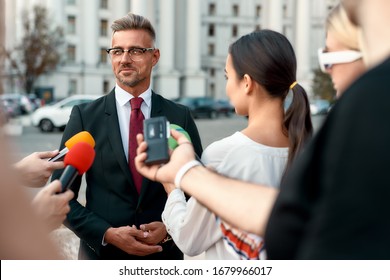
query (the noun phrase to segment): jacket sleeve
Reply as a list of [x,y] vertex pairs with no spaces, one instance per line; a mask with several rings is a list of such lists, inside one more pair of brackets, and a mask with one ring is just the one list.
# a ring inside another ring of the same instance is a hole
[[191,138],[194,148],[195,151],[198,156],[201,157],[203,150],[200,135],[194,120],[189,109],[186,106],[185,117],[185,121],[184,126],[183,128],[187,131]]
[[[78,198],[81,185],[82,176],[78,176],[75,180],[70,188],[75,194],[74,198],[70,202],[71,209],[67,216],[64,225],[66,226],[78,235],[78,237],[86,241],[89,247],[98,255],[102,246],[103,238],[106,231],[111,225],[88,209],[80,203]],[[81,131],[85,130],[83,126],[83,118],[79,106],[75,106],[72,110],[70,119],[65,129],[61,142],[61,149],[65,147],[65,142],[74,135]],[[51,180],[59,179],[63,171],[64,170],[58,170],[53,173]]]
[[215,215],[197,202],[194,198],[190,198],[187,203],[183,192],[177,189],[170,193],[162,216],[163,221],[166,226],[168,232],[181,251],[189,256],[194,256],[199,255],[222,238],[222,234],[217,222]]

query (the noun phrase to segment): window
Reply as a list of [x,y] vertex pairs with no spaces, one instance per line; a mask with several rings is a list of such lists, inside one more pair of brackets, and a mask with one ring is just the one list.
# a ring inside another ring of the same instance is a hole
[[77,80],[73,79],[72,79],[70,80],[69,81],[69,88],[68,92],[69,94],[67,95],[72,95],[76,94],[77,90]]
[[76,4],[76,0],[67,0],[67,5],[70,5],[71,6]]
[[260,31],[261,29],[261,25],[259,24],[255,26],[255,31]]
[[108,55],[105,48],[100,48],[100,63],[105,64],[108,62],[108,58],[107,60]]
[[210,83],[209,88],[209,92],[211,96],[215,96],[215,84],[214,83]]
[[285,19],[288,15],[288,11],[287,6],[285,3],[283,6],[283,16]]
[[209,44],[208,47],[208,55],[213,56],[215,53],[215,45],[213,44]]
[[214,3],[210,3],[209,5],[209,9],[208,14],[211,15],[215,15],[216,11],[216,5]]
[[105,80],[103,83],[103,91],[104,93],[108,93],[110,90],[110,85],[109,81]]
[[213,24],[209,24],[208,30],[208,34],[210,38],[211,37],[215,36],[215,25]]
[[234,6],[233,4],[232,10],[233,16],[239,16],[239,6],[235,4]]
[[67,50],[67,60],[70,62],[75,62],[76,60],[76,47],[73,45],[68,45]]
[[232,28],[232,37],[237,37],[238,35],[238,26],[237,25],[233,25]]
[[67,21],[67,33],[70,34],[76,34],[76,17],[74,16],[68,16]]
[[103,9],[108,9],[108,0],[100,0],[100,8]]
[[210,77],[215,77],[215,69],[214,68],[210,68],[209,74],[210,72]]
[[257,5],[256,8],[256,17],[260,17],[261,16],[262,6],[261,5]]
[[108,21],[103,19],[103,20],[100,21],[100,36],[105,37],[107,37],[108,33]]

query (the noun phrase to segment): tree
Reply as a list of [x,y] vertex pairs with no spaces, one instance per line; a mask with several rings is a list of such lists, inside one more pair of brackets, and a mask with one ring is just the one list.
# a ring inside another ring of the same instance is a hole
[[52,28],[49,22],[47,9],[43,6],[37,5],[33,7],[33,13],[30,17],[30,11],[26,10],[23,11],[23,37],[20,43],[12,50],[8,50],[2,49],[11,68],[16,74],[26,93],[31,93],[34,89],[34,85],[37,79],[42,75],[50,71],[55,69],[60,62],[60,49],[64,41],[63,29],[59,26]]
[[312,91],[314,96],[318,98],[325,99],[331,102],[335,99],[336,93],[336,91],[334,90],[332,82],[330,77],[328,74],[324,73],[319,69],[315,69],[317,70],[314,70],[314,76],[312,84]]

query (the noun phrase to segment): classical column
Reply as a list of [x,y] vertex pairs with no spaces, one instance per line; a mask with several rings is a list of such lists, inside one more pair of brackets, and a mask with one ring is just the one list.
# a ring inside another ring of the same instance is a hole
[[155,29],[157,28],[156,24],[155,9],[154,11],[155,5],[155,1],[153,0],[131,0],[130,12],[140,15],[148,19],[152,24]]
[[187,0],[187,21],[186,44],[186,65],[184,81],[184,94],[187,96],[194,96],[205,95],[206,84],[205,75],[201,70],[201,24],[201,1],[195,0]]
[[81,30],[82,28],[81,37],[81,60],[83,60],[86,66],[95,66],[98,61],[98,49],[90,46],[98,46],[98,35],[100,22],[100,18],[98,14],[98,5],[99,1],[91,0],[85,0],[81,1],[81,8],[83,16],[76,19],[81,21]]
[[116,4],[112,5],[111,12],[111,18],[110,27],[112,22],[124,16],[131,11],[130,7],[130,3],[129,0],[123,0],[119,1],[115,1],[115,3]]
[[81,24],[81,37],[80,44],[76,47],[81,49],[77,52],[81,55],[76,59],[80,66],[81,92],[83,94],[93,94],[97,91],[101,91],[101,80],[96,73],[96,69],[99,63],[100,49],[95,46],[99,46],[99,41],[100,19],[98,11],[99,7],[99,1],[91,0],[84,0],[79,3],[83,16],[78,18],[81,22],[76,24]]
[[296,21],[296,28],[295,32],[296,36],[294,49],[295,49],[297,60],[297,79],[300,84],[305,88],[307,92],[310,92],[311,82],[312,72],[311,74],[310,57],[311,44],[310,41],[310,29],[311,25],[310,16],[310,10],[311,0],[297,0]]
[[163,1],[159,1],[160,6],[159,13],[159,29],[156,30],[157,34],[158,47],[160,50],[161,55],[159,60],[154,82],[155,82],[156,90],[166,97],[169,98],[174,98],[179,96],[179,81],[180,75],[175,69],[174,59],[175,61],[175,19],[174,15],[175,9],[174,0],[165,0]]
[[283,30],[283,13],[282,0],[273,0],[268,2],[269,7],[268,5],[268,24],[267,28],[268,28],[275,31],[282,32]]

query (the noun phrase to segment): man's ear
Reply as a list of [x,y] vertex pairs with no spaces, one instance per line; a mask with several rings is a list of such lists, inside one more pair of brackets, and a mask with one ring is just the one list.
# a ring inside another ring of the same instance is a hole
[[160,56],[160,52],[159,49],[156,49],[152,52],[154,52],[153,55],[153,59],[152,63],[153,61],[153,66],[155,66],[159,60]]

